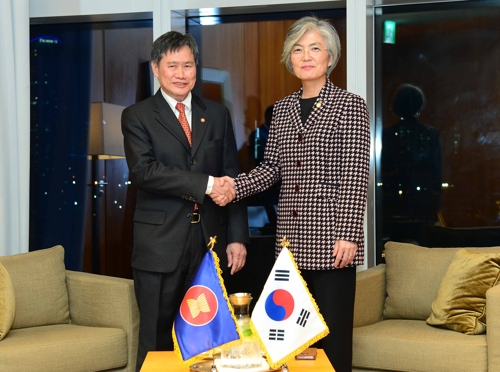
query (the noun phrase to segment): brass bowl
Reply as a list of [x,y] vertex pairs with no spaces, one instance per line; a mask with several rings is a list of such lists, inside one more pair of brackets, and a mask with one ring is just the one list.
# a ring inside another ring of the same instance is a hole
[[240,306],[249,304],[253,298],[250,293],[239,292],[239,293],[230,294],[229,297],[231,304]]

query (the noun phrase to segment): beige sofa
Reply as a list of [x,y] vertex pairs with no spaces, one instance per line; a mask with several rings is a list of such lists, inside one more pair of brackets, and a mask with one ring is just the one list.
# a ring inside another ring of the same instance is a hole
[[52,248],[11,256],[0,257],[0,372],[38,372],[119,371],[135,371],[139,320],[139,315],[134,293],[132,280],[90,274],[64,270],[64,249],[60,245]]
[[[388,242],[385,247],[386,264],[358,272],[355,306],[353,353],[353,371],[389,371],[468,372],[500,372],[500,285],[493,285],[486,293],[487,332],[479,335],[470,335],[444,328],[428,325],[426,320],[433,310],[431,306],[436,298],[442,280],[452,260],[459,248],[426,248],[408,244]],[[469,252],[500,253],[500,247],[492,248],[467,248]]]

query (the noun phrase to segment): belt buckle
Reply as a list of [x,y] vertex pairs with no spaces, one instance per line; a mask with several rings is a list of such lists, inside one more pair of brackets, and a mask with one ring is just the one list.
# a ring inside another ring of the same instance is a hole
[[191,223],[194,224],[195,224],[199,223],[201,219],[201,215],[197,212],[196,211],[192,213]]

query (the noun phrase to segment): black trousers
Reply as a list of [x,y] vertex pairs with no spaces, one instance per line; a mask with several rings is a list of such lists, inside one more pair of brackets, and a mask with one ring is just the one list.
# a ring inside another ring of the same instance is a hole
[[329,328],[330,334],[313,346],[323,348],[325,352],[336,372],[352,372],[352,347],[353,319],[356,279],[356,267],[349,267],[347,268],[331,270],[301,270],[301,274],[317,304],[321,314]]
[[166,351],[173,350],[172,328],[174,320],[183,298],[193,279],[207,249],[205,245],[201,224],[192,224],[190,233],[184,249],[184,253],[176,270],[170,273],[151,272],[135,269],[133,271],[135,292],[140,313],[140,319],[139,340],[136,371],[139,372],[149,351]]

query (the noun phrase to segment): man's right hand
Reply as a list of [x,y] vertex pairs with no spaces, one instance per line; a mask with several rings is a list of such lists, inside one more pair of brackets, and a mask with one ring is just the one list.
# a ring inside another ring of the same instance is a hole
[[215,203],[220,206],[224,206],[233,201],[236,195],[234,185],[234,180],[227,176],[226,176],[220,178],[214,177],[214,184],[210,195]]

